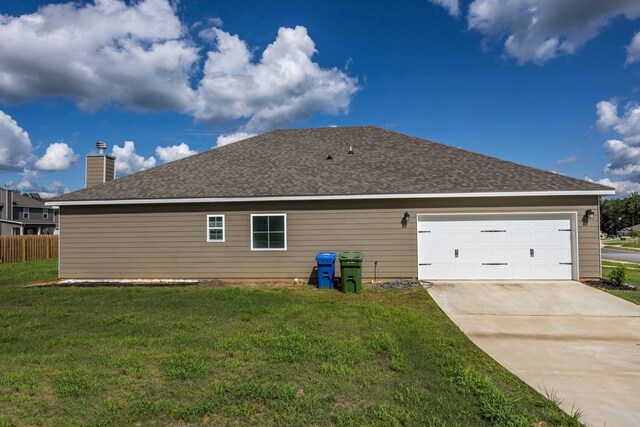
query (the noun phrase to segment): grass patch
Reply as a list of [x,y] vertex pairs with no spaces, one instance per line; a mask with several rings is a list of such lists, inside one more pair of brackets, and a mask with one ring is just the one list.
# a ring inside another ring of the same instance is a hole
[[194,353],[181,353],[170,356],[162,363],[162,368],[165,378],[169,379],[182,380],[204,378],[209,371],[206,359]]
[[58,259],[51,259],[49,260],[44,260],[19,263],[0,263],[0,286],[7,285],[20,285],[24,284],[49,281],[57,279],[58,275]]
[[615,248],[631,250],[640,250],[640,239],[627,239],[625,240],[608,240],[602,241],[603,245],[607,247],[615,249]]
[[54,262],[0,265],[0,420],[0,425],[195,425],[428,425],[437,426],[528,425],[577,425],[576,421],[559,410],[552,402],[532,390],[479,350],[454,326],[423,289],[399,290],[368,289],[361,295],[348,295],[305,287],[292,289],[227,287],[149,288],[20,288],[26,282],[52,279],[55,275]]
[[[628,263],[620,263],[612,261],[602,261],[602,273],[604,277],[608,277],[609,272],[617,266],[622,265],[626,267],[627,276],[625,282],[626,283],[634,285],[640,288],[640,264]],[[640,291],[624,290],[617,290],[601,289],[611,294],[629,301],[640,305]]]
[[61,396],[78,397],[86,395],[92,390],[92,381],[87,373],[80,371],[66,371],[59,375],[55,380],[55,384],[56,392]]

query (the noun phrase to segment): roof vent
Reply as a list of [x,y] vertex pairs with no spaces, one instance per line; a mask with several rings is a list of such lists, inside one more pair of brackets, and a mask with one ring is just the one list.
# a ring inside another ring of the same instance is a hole
[[107,145],[105,142],[99,141],[97,142],[96,143],[96,147],[99,151],[100,154],[103,155],[105,154],[105,151],[107,147]]
[[350,146],[349,149],[348,154],[354,154],[354,152],[352,146]]
[[333,160],[333,158],[331,154],[329,154],[326,156],[326,160]]

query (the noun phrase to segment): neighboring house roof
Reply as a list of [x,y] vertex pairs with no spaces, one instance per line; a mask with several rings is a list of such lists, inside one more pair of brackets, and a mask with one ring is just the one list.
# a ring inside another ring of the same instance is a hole
[[15,206],[22,207],[45,208],[46,208],[45,203],[34,199],[30,197],[24,196],[13,191],[13,202]]
[[[300,196],[321,197],[326,196],[426,194],[532,192],[591,192],[595,194],[612,194],[612,188],[533,168],[376,127],[361,127],[334,127],[307,129],[278,130],[241,141],[102,184],[55,198],[48,202],[103,201],[165,199],[291,197]],[[354,154],[347,154],[351,146]],[[329,154],[333,160],[325,160]]]

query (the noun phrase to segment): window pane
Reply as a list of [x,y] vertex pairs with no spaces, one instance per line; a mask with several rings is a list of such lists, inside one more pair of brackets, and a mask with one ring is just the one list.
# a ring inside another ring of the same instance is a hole
[[254,232],[253,235],[253,248],[256,249],[262,249],[269,248],[268,239],[268,233],[264,232]]
[[279,216],[270,216],[269,219],[269,231],[272,232],[276,231],[283,232],[284,232],[284,216],[283,216],[277,215]]
[[220,229],[211,229],[213,230],[209,230],[209,240],[222,240],[223,238],[223,231]]
[[277,249],[282,249],[285,247],[284,242],[284,232],[271,232],[270,234],[269,232],[270,244],[270,248]]
[[222,228],[223,224],[223,220],[221,216],[218,216],[214,217],[209,217],[209,227],[214,228]]
[[253,219],[253,231],[256,232],[267,232],[268,230],[268,225],[269,217],[263,216],[254,216]]

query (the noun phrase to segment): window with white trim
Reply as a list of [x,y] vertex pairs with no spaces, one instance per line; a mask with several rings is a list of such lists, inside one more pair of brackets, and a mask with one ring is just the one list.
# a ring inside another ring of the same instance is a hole
[[29,219],[30,214],[29,209],[30,208],[26,207],[24,208],[23,209],[23,219]]
[[48,219],[49,217],[49,210],[47,209],[43,209],[42,214],[42,219]]
[[287,250],[286,229],[286,214],[251,214],[251,250]]
[[225,242],[225,219],[224,215],[207,215],[207,242]]

